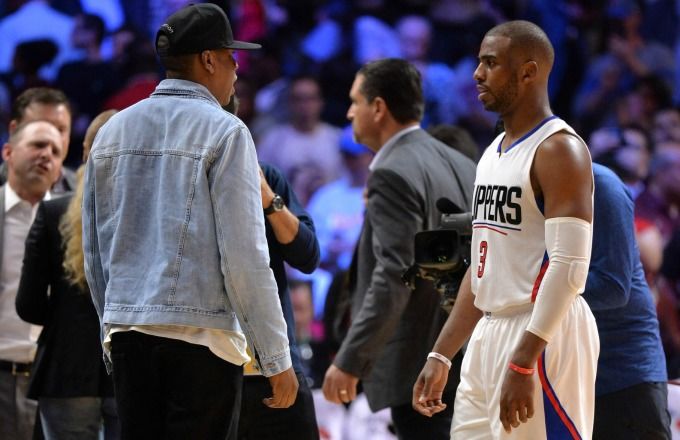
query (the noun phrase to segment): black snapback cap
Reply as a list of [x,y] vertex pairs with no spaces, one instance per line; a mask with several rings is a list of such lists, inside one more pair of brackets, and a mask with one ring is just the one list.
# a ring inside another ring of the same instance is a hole
[[156,50],[159,56],[170,56],[200,53],[205,50],[211,50],[223,48],[249,50],[262,48],[259,44],[238,41],[234,40],[231,26],[226,14],[219,6],[211,3],[204,3],[200,4],[192,4],[179,10],[170,16],[157,32],[156,37]]

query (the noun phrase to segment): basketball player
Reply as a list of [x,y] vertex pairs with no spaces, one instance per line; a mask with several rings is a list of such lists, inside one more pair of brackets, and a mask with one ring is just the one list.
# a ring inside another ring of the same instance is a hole
[[413,407],[425,416],[442,411],[441,392],[446,381],[448,361],[470,337],[455,401],[452,439],[534,439],[591,438],[594,410],[594,389],[599,342],[594,316],[581,296],[586,282],[591,249],[593,180],[589,152],[583,140],[563,121],[551,114],[547,92],[548,78],[555,52],[544,32],[534,24],[524,21],[511,21],[491,29],[482,41],[478,66],[474,74],[481,100],[487,110],[498,112],[506,128],[486,150],[478,165],[474,191],[472,261],[454,307],[414,387]]

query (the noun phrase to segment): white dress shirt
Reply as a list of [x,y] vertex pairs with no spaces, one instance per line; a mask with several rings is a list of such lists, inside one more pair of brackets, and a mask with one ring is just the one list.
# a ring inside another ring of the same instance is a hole
[[[0,270],[0,360],[24,363],[32,362],[37,348],[36,342],[42,328],[25,322],[17,315],[15,304],[16,297],[20,279],[25,248],[25,241],[37,212],[38,204],[32,205],[19,197],[8,183],[1,190],[5,191],[2,261],[2,266]],[[47,201],[50,197],[49,191],[45,197]]]

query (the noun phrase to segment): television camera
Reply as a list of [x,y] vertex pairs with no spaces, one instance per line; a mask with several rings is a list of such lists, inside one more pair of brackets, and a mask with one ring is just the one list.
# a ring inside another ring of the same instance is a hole
[[459,286],[466,271],[470,264],[472,229],[472,213],[464,211],[447,198],[440,198],[436,204],[438,210],[442,213],[439,229],[421,231],[416,234],[414,240],[414,264],[403,273],[402,279],[410,289],[415,290],[417,278],[432,281],[436,290],[441,294],[441,306],[449,314],[455,302]]

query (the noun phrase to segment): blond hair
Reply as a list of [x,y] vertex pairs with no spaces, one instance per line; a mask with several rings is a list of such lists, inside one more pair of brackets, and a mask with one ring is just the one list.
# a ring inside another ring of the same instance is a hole
[[77,170],[77,185],[76,190],[68,206],[67,210],[61,218],[59,226],[59,230],[62,236],[64,251],[64,258],[63,267],[65,271],[66,279],[72,284],[86,291],[88,288],[84,270],[84,255],[82,245],[82,214],[81,207],[84,189],[84,176],[85,166],[83,165]]
[[[88,286],[84,270],[84,255],[82,245],[82,212],[81,208],[85,183],[84,182],[85,165],[81,165],[77,172],[77,184],[75,192],[64,215],[60,218],[59,230],[62,236],[62,242],[64,250],[64,260],[63,265],[67,281],[87,292]],[[92,144],[99,129],[118,111],[114,110],[107,110],[96,116],[88,126],[83,144],[83,162],[87,161]]]

